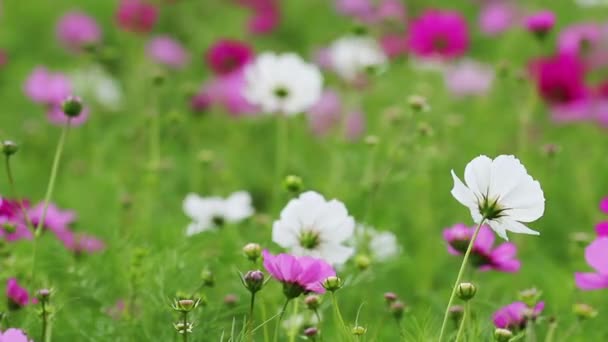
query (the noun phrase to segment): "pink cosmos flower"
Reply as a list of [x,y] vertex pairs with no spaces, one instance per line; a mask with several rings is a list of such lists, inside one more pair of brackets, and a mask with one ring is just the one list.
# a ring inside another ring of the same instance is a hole
[[[213,104],[221,106],[229,113],[235,116],[239,116],[258,113],[259,111],[257,107],[249,103],[243,94],[246,85],[246,81],[244,73],[244,68],[231,73],[219,76],[204,86],[197,96],[197,101],[207,99]],[[204,102],[200,102],[196,104],[204,104]]]
[[467,50],[469,46],[469,34],[466,22],[464,18],[459,12],[443,10],[437,10],[431,9],[424,12],[410,23],[409,47],[412,53],[419,57],[426,58],[430,58],[439,57],[445,59],[450,59],[458,57],[464,54]]
[[[471,263],[481,271],[495,270],[502,272],[518,272],[521,266],[521,262],[515,258],[517,251],[516,246],[512,243],[503,243],[493,249],[495,236],[489,227],[483,226],[480,231],[471,252]],[[463,224],[457,224],[443,231],[443,235],[444,239],[447,243],[448,253],[455,255],[464,255],[476,227],[468,227]]]
[[182,69],[188,61],[189,57],[187,52],[179,42],[166,35],[161,36],[156,36],[149,41],[146,47],[147,55],[154,61],[158,63],[174,69]]
[[212,98],[204,87],[202,90],[195,94],[190,98],[190,107],[193,112],[198,113],[206,112],[210,108],[212,104]]
[[489,36],[495,36],[504,32],[517,25],[520,21],[518,9],[513,4],[500,1],[491,1],[484,5],[480,12],[478,21],[481,32]]
[[342,103],[339,94],[335,91],[331,89],[325,89],[319,100],[308,112],[308,118],[309,126],[314,134],[321,136],[326,134],[340,122],[342,110]]
[[268,34],[274,31],[280,22],[280,8],[277,0],[238,0],[239,4],[249,9],[253,12],[252,16],[248,22],[248,29],[251,34],[260,35]]
[[548,10],[544,10],[530,15],[525,18],[525,27],[531,32],[540,37],[544,37],[555,25],[556,18],[554,13]]
[[235,40],[224,39],[216,42],[206,51],[205,58],[207,64],[215,74],[222,75],[228,74],[240,69],[253,60],[254,54],[253,50],[247,43]]
[[560,54],[569,54],[577,56],[583,60],[590,68],[597,68],[603,66],[608,65],[608,29],[604,28],[600,24],[588,22],[571,25],[563,29],[558,36],[558,50]]
[[27,290],[19,285],[16,278],[10,278],[7,280],[6,291],[6,295],[9,300],[9,306],[14,309],[20,308],[29,304],[33,304],[37,303],[37,299],[32,297],[31,299]]
[[396,0],[383,0],[377,5],[375,14],[376,20],[381,21],[388,22],[401,23],[405,23],[406,19],[406,9],[402,1]]
[[342,15],[354,17],[363,22],[373,22],[375,19],[374,7],[372,1],[368,0],[335,0],[335,7],[338,13],[342,14]]
[[346,139],[350,141],[355,141],[362,137],[365,131],[366,125],[365,115],[360,109],[356,109],[347,114],[345,118],[344,127],[344,134]]
[[586,248],[585,253],[585,258],[587,262],[597,273],[581,273],[579,272],[575,273],[575,282],[577,287],[582,290],[591,290],[604,289],[608,288],[608,237],[604,236],[599,237]]
[[532,62],[531,67],[531,73],[535,77],[537,85],[537,89],[542,98],[551,104],[561,105],[571,103],[586,97],[588,92],[584,82],[585,74],[585,68],[583,63],[577,57],[570,55],[558,55],[549,57],[542,58]]
[[101,38],[101,31],[97,23],[93,18],[82,12],[78,11],[73,11],[65,14],[61,17],[56,27],[56,36],[59,41],[71,51],[78,51],[84,47],[98,43]]
[[77,233],[67,230],[59,233],[58,237],[63,243],[66,248],[67,249],[73,252],[77,255],[80,255],[86,253],[93,253],[101,251],[105,248],[105,243],[102,241],[92,236],[85,234],[81,233]]
[[325,293],[325,289],[323,288],[322,283],[326,278],[337,275],[331,265],[320,259],[304,256],[298,257],[287,254],[283,254],[273,255],[266,250],[263,251],[264,267],[269,273],[273,277],[283,284],[284,294],[289,298],[294,298],[305,292]]
[[493,315],[493,319],[494,325],[498,328],[507,329],[517,331],[525,328],[528,319],[534,319],[540,315],[545,307],[544,302],[540,302],[533,308],[528,308],[526,304],[522,302],[514,302],[496,311]]
[[[69,225],[73,223],[76,219],[76,212],[69,210],[62,210],[53,203],[49,203],[42,227],[51,231],[58,236],[63,233],[69,230]],[[28,211],[28,214],[33,225],[37,227],[42,217],[44,203],[40,203]]]
[[25,333],[22,330],[14,328],[10,328],[3,332],[0,331],[0,342],[33,342],[33,340],[29,339]]
[[608,214],[608,197],[604,197],[600,202],[600,203],[599,207],[602,212]]
[[608,221],[603,221],[597,224],[596,225],[596,232],[598,236],[604,236],[608,237]]
[[156,23],[158,18],[158,10],[153,4],[143,0],[121,0],[118,8],[116,12],[116,19],[118,24],[123,30],[138,33],[147,33],[151,31]]
[[447,88],[453,95],[461,97],[465,96],[486,94],[491,88],[494,78],[494,70],[490,67],[478,62],[471,60],[464,60],[448,67],[444,71],[444,80]]
[[408,51],[408,38],[403,34],[386,34],[380,38],[380,44],[384,52],[389,58],[393,59],[402,56],[406,55]]
[[[32,234],[25,221],[18,201],[4,198],[5,199],[0,200],[0,238],[3,238],[7,241],[12,242],[24,239],[28,240],[32,238]],[[29,205],[28,201],[22,201],[23,205],[26,209]]]

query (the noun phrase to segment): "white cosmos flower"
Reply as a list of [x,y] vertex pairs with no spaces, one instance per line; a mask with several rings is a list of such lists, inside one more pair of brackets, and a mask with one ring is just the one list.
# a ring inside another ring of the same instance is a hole
[[337,40],[331,44],[328,50],[332,66],[336,73],[345,79],[350,81],[354,80],[368,69],[380,67],[386,65],[388,59],[379,45],[373,38],[364,36],[347,36]]
[[112,111],[116,111],[120,109],[122,101],[122,91],[119,82],[111,76],[100,67],[93,67],[86,69],[81,69],[76,71],[69,76],[75,89],[78,94],[83,94],[84,97],[96,102],[105,108]]
[[346,208],[343,203],[335,199],[328,201],[318,193],[311,190],[302,194],[297,198],[291,200],[281,212],[280,219],[274,222],[272,234],[272,240],[283,248],[289,249],[292,254],[299,256],[305,255],[320,258],[332,264],[342,264],[353,254],[354,249],[343,244],[353,236],[355,224],[353,217],[349,216]]
[[183,205],[183,209],[186,215],[191,218],[193,222],[188,225],[186,233],[189,236],[218,227],[227,222],[232,223],[240,221],[253,215],[254,211],[250,194],[244,191],[240,191],[233,193],[225,199],[220,197],[213,196],[211,197],[202,197],[193,193],[188,194],[184,200]]
[[538,181],[534,180],[527,172],[525,168],[518,159],[510,155],[501,155],[493,160],[484,155],[474,158],[466,167],[464,177],[466,185],[452,172],[454,186],[451,193],[460,203],[468,207],[475,222],[479,223],[485,218],[486,223],[503,239],[508,240],[506,231],[536,235],[540,233],[531,229],[520,222],[532,222],[540,218],[544,212],[545,200],[543,192]]
[[304,112],[317,103],[322,93],[323,77],[317,66],[306,62],[295,53],[278,54],[267,52],[258,56],[255,61],[245,67],[246,86],[244,92],[245,98],[254,105],[259,105],[263,111],[270,113],[282,113],[286,115],[292,115]]
[[401,247],[398,242],[397,237],[391,231],[379,231],[363,224],[358,224],[356,228],[356,240],[352,242],[357,246],[360,251],[369,253],[373,260],[381,262],[386,261],[398,255],[401,251]]

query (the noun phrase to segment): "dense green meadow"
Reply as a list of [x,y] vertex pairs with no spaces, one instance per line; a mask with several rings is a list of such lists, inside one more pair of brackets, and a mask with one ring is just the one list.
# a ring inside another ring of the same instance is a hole
[[[256,267],[243,256],[242,247],[252,241],[275,253],[283,250],[272,241],[272,224],[293,195],[283,187],[286,175],[301,176],[304,188],[342,201],[356,221],[396,234],[402,252],[396,257],[360,270],[353,258],[337,271],[346,284],[336,294],[346,326],[360,325],[368,329],[361,341],[436,341],[447,301],[462,258],[448,254],[441,231],[459,222],[473,227],[470,212],[452,197],[452,169],[461,176],[468,161],[479,155],[515,154],[542,186],[546,200],[545,216],[529,226],[541,232],[540,236],[509,234],[523,267],[516,273],[466,271],[465,278],[477,284],[467,341],[490,341],[493,333],[492,312],[516,300],[519,291],[535,287],[541,291],[545,309],[535,324],[536,339],[521,337],[521,341],[543,341],[553,319],[557,323],[554,341],[607,341],[608,290],[582,292],[575,287],[574,272],[591,270],[584,260],[585,243],[576,242],[572,233],[582,232],[595,236],[594,225],[605,218],[597,203],[608,194],[608,137],[606,128],[590,122],[555,123],[530,80],[525,77],[528,60],[554,51],[554,32],[542,44],[524,29],[513,29],[498,37],[482,36],[475,25],[479,6],[475,1],[407,1],[408,17],[430,6],[461,11],[470,22],[471,46],[467,55],[496,67],[496,74],[491,91],[483,96],[456,98],[445,89],[442,74],[419,69],[408,57],[397,58],[360,93],[350,90],[346,101],[359,102],[365,114],[365,133],[356,140],[345,139],[339,126],[323,137],[312,134],[305,114],[286,118],[286,135],[275,115],[233,117],[217,106],[203,113],[192,113],[188,98],[212,74],[202,58],[206,49],[220,38],[243,39],[257,51],[293,51],[310,61],[316,49],[353,30],[354,21],[337,13],[329,0],[281,0],[281,25],[271,34],[253,37],[245,31],[246,10],[223,0],[181,0],[162,4],[154,32],[167,33],[180,40],[190,53],[190,64],[182,70],[165,70],[144,57],[145,36],[120,31],[113,17],[118,1],[6,1],[1,2],[0,47],[8,52],[8,62],[0,68],[0,138],[18,142],[20,149],[10,160],[18,194],[34,203],[43,202],[61,128],[48,123],[43,109],[24,96],[24,82],[36,65],[67,73],[96,64],[100,58],[93,53],[68,54],[55,40],[54,24],[66,10],[81,9],[96,19],[102,28],[106,70],[121,83],[123,105],[113,112],[91,103],[88,122],[69,130],[51,202],[78,214],[72,229],[96,236],[106,244],[102,252],[73,254],[50,234],[44,233],[37,239],[3,243],[0,283],[13,276],[32,293],[41,288],[52,288],[52,341],[182,341],[172,325],[178,317],[170,305],[178,293],[197,293],[207,299],[190,316],[195,324],[189,341],[243,341],[250,296],[237,275]],[[191,236],[183,234],[190,221],[181,207],[187,193],[224,196],[240,189],[251,193],[256,214],[241,222]],[[255,312],[255,341],[270,341],[283,297],[279,283],[271,279],[258,294]],[[553,10],[557,18],[555,32],[572,22],[607,19],[608,7],[579,8],[571,0],[524,2],[523,8]],[[39,304],[11,311],[3,303],[1,329],[21,328],[40,342]],[[321,306],[323,341],[347,341],[332,310],[330,297],[326,295]],[[382,296],[393,291],[408,306],[402,320],[394,320]],[[571,307],[582,301],[600,310],[596,319],[580,322]],[[409,98],[413,95],[423,96],[430,107],[425,112],[412,108]],[[0,198],[13,198],[4,169],[0,178]],[[341,90],[341,82],[334,74],[325,73],[325,84]],[[214,273],[215,285],[201,287],[203,270]],[[127,309],[108,314],[119,300],[127,302]],[[286,151],[284,167],[277,171],[277,156]],[[306,311],[301,299],[287,311]],[[225,304],[227,294],[238,298],[234,304]],[[450,321],[448,335],[456,332]]]

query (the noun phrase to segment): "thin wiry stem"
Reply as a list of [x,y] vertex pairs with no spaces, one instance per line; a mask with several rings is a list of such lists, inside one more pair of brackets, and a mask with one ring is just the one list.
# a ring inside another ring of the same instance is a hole
[[283,306],[275,326],[275,328],[273,340],[275,342],[277,342],[278,338],[278,333],[280,329],[280,325],[282,320],[284,316],[288,305],[291,300],[291,298],[287,298]]
[[458,331],[456,337],[455,342],[459,342],[461,337],[463,336],[465,324],[469,313],[469,304],[468,300],[465,304],[464,309],[463,317],[462,317]]
[[6,171],[9,184],[11,191],[12,196],[17,202],[28,227],[33,231],[35,229],[30,219],[26,209],[16,190],[16,187],[14,179],[10,162],[10,156],[6,154],[5,163]]

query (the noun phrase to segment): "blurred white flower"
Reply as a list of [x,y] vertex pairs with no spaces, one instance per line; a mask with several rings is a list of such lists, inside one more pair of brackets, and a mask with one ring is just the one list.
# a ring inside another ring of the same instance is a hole
[[332,66],[338,75],[348,81],[352,81],[367,71],[373,68],[383,68],[387,63],[387,57],[380,46],[377,41],[370,37],[364,36],[347,36],[334,41],[329,48],[329,54]]
[[[307,326],[315,326],[320,323],[318,317],[309,310],[307,310],[306,313],[294,314],[285,318],[281,324],[284,329],[288,331],[298,331]],[[322,318],[321,314],[318,315]]]
[[545,200],[544,195],[539,183],[531,177],[518,159],[510,155],[501,155],[493,160],[483,155],[477,157],[467,164],[464,176],[466,185],[451,171],[455,183],[451,193],[460,203],[468,207],[475,222],[480,223],[483,219],[502,239],[509,240],[505,231],[536,235],[540,233],[531,229],[520,222],[532,222],[540,218],[544,214]]
[[398,242],[397,237],[392,232],[386,231],[379,231],[371,227],[359,223],[356,228],[356,238],[354,243],[359,251],[370,254],[371,258],[375,261],[380,262],[386,261],[399,255],[401,251],[401,247]]
[[291,200],[282,211],[279,220],[274,222],[272,234],[272,240],[283,248],[289,249],[292,254],[299,256],[306,255],[323,259],[332,264],[342,264],[353,254],[354,248],[343,245],[353,236],[355,223],[353,217],[349,216],[346,208],[343,203],[335,199],[328,201],[321,195],[313,191],[309,191],[302,194],[297,198]]
[[447,67],[444,71],[444,78],[445,84],[450,93],[456,96],[482,95],[487,93],[491,88],[494,78],[494,70],[488,66],[470,59],[465,59]]
[[263,111],[270,113],[281,113],[287,115],[294,115],[308,110],[318,101],[322,93],[323,77],[317,66],[306,62],[294,53],[278,54],[267,52],[258,56],[255,61],[245,67],[246,86],[244,92],[245,98],[254,105],[259,105]]
[[191,218],[193,222],[188,225],[186,233],[189,236],[218,227],[226,223],[234,223],[247,218],[253,215],[254,211],[250,194],[244,191],[240,191],[233,193],[225,199],[223,198],[214,196],[210,197],[202,197],[193,193],[188,194],[184,200],[183,205],[183,209],[186,215]]
[[95,102],[107,110],[116,111],[120,109],[122,101],[122,91],[119,82],[99,67],[90,67],[92,68],[78,70],[72,73],[69,77],[73,85],[75,93],[84,98],[85,100]]

